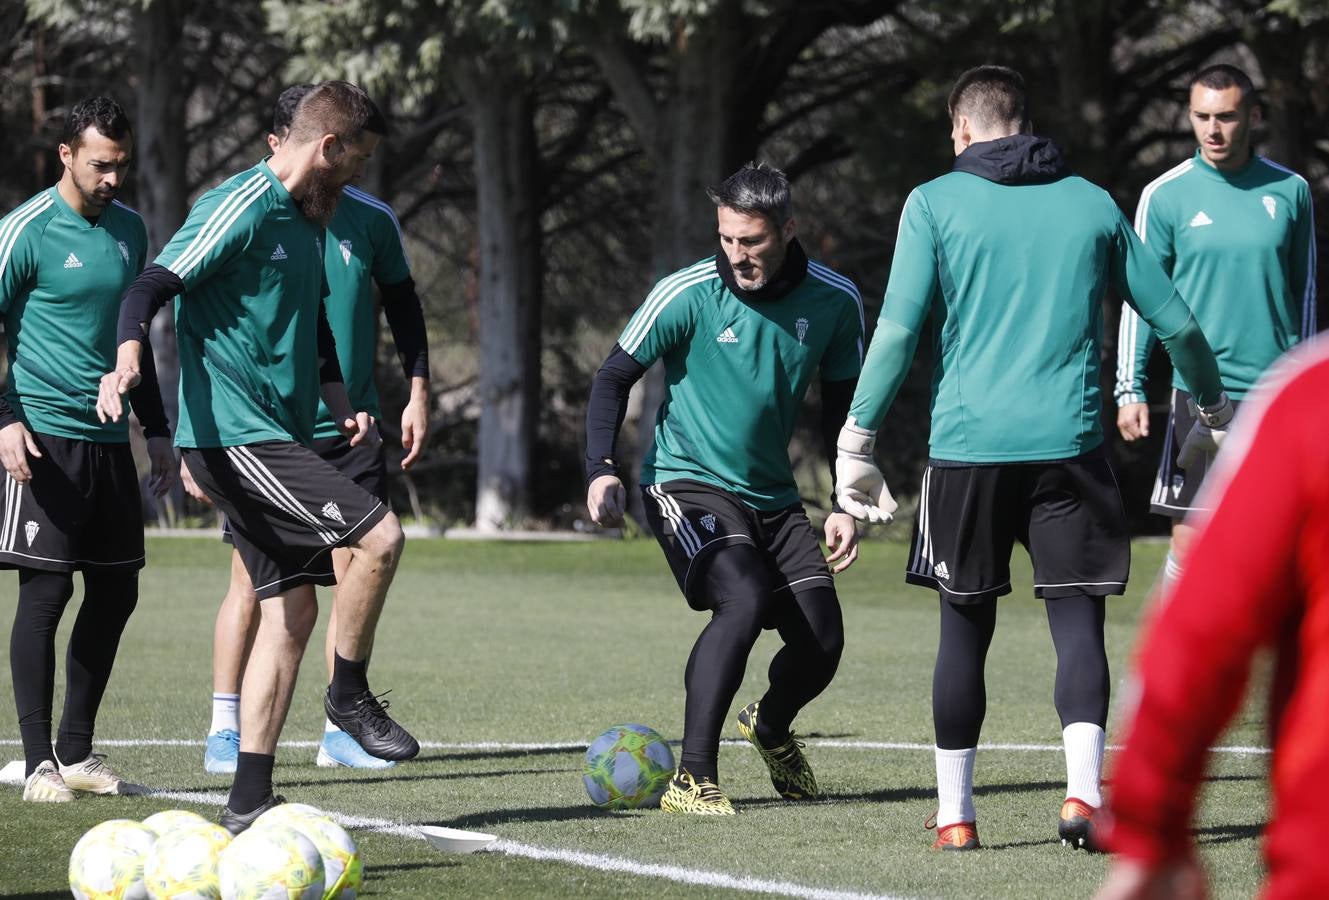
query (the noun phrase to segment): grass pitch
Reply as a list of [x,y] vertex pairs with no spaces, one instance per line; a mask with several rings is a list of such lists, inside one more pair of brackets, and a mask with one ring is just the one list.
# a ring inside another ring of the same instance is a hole
[[[308,653],[284,738],[275,775],[280,793],[362,821],[352,830],[366,861],[365,897],[711,895],[726,888],[801,896],[1046,897],[1089,896],[1102,878],[1107,860],[1060,847],[1054,827],[1066,777],[1052,695],[1054,657],[1041,602],[1033,600],[1027,561],[1017,552],[1014,595],[1003,599],[988,665],[989,703],[983,742],[1044,748],[979,750],[976,799],[983,853],[935,854],[922,824],[935,807],[929,689],[936,642],[935,594],[903,585],[904,544],[866,540],[861,560],[839,579],[848,639],[837,680],[795,723],[828,800],[802,805],[777,800],[755,751],[734,741],[721,748],[721,779],[741,814],[720,822],[651,812],[607,813],[590,806],[580,782],[581,747],[616,721],[639,721],[676,740],[682,731],[682,674],[691,642],[705,621],[682,601],[653,540],[583,544],[493,544],[410,540],[379,631],[370,681],[377,691],[391,688],[392,713],[426,744],[419,759],[378,773],[317,769],[312,764],[322,725],[322,652]],[[138,608],[126,632],[98,726],[98,747],[121,774],[174,796],[85,798],[66,806],[25,805],[14,787],[0,787],[0,896],[65,897],[68,853],[83,830],[109,817],[142,818],[161,809],[184,807],[215,817],[230,780],[202,772],[202,743],[210,717],[210,646],[213,617],[226,584],[228,548],[210,539],[152,539]],[[1266,807],[1264,755],[1217,753],[1198,834],[1216,897],[1251,896],[1260,880],[1258,837]],[[1147,589],[1162,560],[1163,544],[1138,544],[1131,593],[1108,606],[1108,640],[1118,694]],[[393,824],[442,824],[492,832],[503,838],[497,850],[469,856],[443,856]],[[760,695],[777,638],[766,632],[754,651],[733,711]],[[1264,737],[1254,703],[1223,740],[1225,745],[1261,746]],[[0,724],[0,760],[21,757],[11,700]],[[0,595],[12,601],[17,579],[0,571]],[[0,666],[0,695],[12,697],[8,665]],[[0,625],[7,634],[15,606],[0,603]],[[71,608],[62,623],[61,648],[75,615]]]

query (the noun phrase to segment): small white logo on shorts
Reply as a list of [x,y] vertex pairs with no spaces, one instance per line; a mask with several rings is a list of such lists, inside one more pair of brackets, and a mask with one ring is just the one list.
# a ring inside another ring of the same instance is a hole
[[125,241],[118,241],[117,245],[125,264],[129,264],[130,260],[128,245]]
[[714,534],[716,529],[716,518],[713,514],[707,513],[699,518],[699,523],[709,532]]
[[949,580],[949,572],[946,563],[944,561],[937,563],[934,567],[934,573],[937,578],[943,580]]
[[796,320],[796,332],[799,343],[803,345],[809,326],[809,321],[805,318],[800,318]]
[[1276,218],[1276,202],[1275,198],[1269,195],[1264,195],[1261,199],[1263,205],[1271,219]]
[[1171,489],[1174,497],[1179,496],[1180,493],[1184,485],[1184,476],[1177,474],[1173,474],[1171,481]]
[[285,260],[289,257],[282,245],[279,242],[271,255],[270,260],[276,261],[281,260]]
[[25,523],[25,534],[29,550],[40,529],[39,523],[30,520]]
[[344,525],[345,521],[336,502],[328,501],[322,508],[322,515],[326,518],[337,522]]
[[341,240],[339,243],[340,250],[345,264],[349,265],[352,254],[352,240]]

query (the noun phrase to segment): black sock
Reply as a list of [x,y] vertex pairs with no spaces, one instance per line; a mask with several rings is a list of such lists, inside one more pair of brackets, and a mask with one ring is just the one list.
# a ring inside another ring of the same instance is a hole
[[257,808],[273,794],[272,774],[275,761],[275,755],[246,752],[242,751],[238,753],[236,772],[227,806],[234,813],[243,815]]
[[349,707],[357,698],[368,690],[367,675],[368,660],[352,661],[345,659],[334,651],[333,677],[328,690],[334,705],[340,708]]
[[91,754],[96,716],[111,674],[123,629],[136,606],[138,595],[138,572],[84,572],[85,593],[68,644],[66,667],[67,676],[64,709],[54,750],[61,763],[68,765],[86,760]]
[[71,574],[20,569],[18,602],[12,629],[10,649],[11,671],[20,732],[25,756],[26,774],[31,775],[42,762],[54,758],[51,737],[52,702],[55,672],[55,633],[61,617],[73,591],[73,583]]

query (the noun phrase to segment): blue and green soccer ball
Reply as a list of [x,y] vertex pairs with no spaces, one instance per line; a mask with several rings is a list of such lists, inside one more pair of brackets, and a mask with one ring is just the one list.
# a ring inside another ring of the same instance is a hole
[[657,806],[674,773],[675,761],[670,747],[660,735],[651,728],[638,724],[623,724],[611,727],[593,741],[586,752],[583,781],[592,802],[598,807],[613,810],[631,809]]

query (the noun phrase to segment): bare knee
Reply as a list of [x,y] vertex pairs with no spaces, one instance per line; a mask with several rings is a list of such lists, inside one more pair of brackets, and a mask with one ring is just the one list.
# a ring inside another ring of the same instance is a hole
[[398,518],[390,512],[356,542],[352,549],[353,554],[363,558],[377,566],[393,566],[399,557],[404,543],[404,536]]
[[1196,530],[1194,526],[1177,522],[1173,524],[1171,546],[1173,556],[1179,561],[1183,560],[1194,538]]
[[261,601],[262,622],[263,627],[281,631],[287,639],[303,647],[307,642],[317,621],[318,611],[316,599],[311,585],[307,590],[298,590],[289,594],[270,598]]

